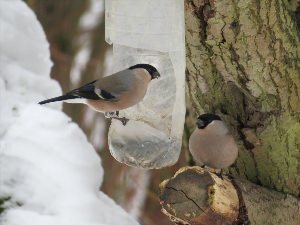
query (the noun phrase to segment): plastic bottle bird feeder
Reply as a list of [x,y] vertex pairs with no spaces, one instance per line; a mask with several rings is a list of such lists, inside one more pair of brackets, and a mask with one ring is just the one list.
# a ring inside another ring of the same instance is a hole
[[180,153],[185,115],[185,49],[184,26],[184,0],[106,0],[106,41],[113,45],[113,53],[114,71],[118,71],[133,65],[140,63],[147,63],[156,67],[161,75],[159,79],[151,81],[150,86],[143,101],[132,107],[119,112],[119,117],[125,117],[130,120],[125,127],[120,121],[113,120],[109,129],[108,140],[111,153],[116,160],[131,166],[146,168],[159,168],[173,165],[178,159]]

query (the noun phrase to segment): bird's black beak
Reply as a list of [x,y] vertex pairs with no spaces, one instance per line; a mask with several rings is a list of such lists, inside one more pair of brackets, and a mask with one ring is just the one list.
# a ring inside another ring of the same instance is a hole
[[152,77],[151,75],[152,79],[158,79],[160,76],[159,72],[156,72],[152,73]]
[[203,129],[205,126],[205,124],[203,120],[199,119],[198,119],[196,123],[196,124],[199,129]]

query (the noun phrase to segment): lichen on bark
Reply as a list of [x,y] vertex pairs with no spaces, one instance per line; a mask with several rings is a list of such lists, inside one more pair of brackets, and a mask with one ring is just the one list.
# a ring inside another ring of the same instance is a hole
[[220,1],[206,0],[185,0],[187,64],[187,79],[189,96],[197,113],[208,112],[218,113],[229,125],[239,145],[239,156],[237,162],[230,170],[233,175],[247,178],[251,181],[276,190],[298,196],[300,192],[300,168],[299,164],[300,156],[300,40],[297,26],[290,13],[287,1],[281,0],[224,0]]

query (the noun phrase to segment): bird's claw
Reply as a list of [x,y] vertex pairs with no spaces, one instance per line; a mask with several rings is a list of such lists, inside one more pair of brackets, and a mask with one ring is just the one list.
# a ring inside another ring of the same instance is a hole
[[105,117],[105,118],[109,118],[114,119],[121,121],[124,126],[128,123],[129,119],[125,118],[126,117],[120,118],[119,115],[119,111],[115,111],[117,112],[106,112],[104,113]]
[[[220,179],[224,180],[223,174],[223,170],[221,168],[217,173],[216,169],[214,172]],[[206,171],[209,171],[209,169],[205,164],[201,166],[200,167]]]
[[223,173],[223,171],[221,169],[220,171],[215,173],[217,176],[223,180],[224,180]]
[[118,116],[118,112],[105,112],[104,114],[105,118],[113,118],[117,116]]
[[125,127],[128,122],[130,120],[128,119],[124,117],[120,119],[120,120]]
[[207,167],[204,163],[201,167],[203,169],[207,169]]
[[121,118],[117,117],[110,117],[111,119],[115,119],[120,121],[124,126],[128,123],[129,119],[125,118],[126,117]]

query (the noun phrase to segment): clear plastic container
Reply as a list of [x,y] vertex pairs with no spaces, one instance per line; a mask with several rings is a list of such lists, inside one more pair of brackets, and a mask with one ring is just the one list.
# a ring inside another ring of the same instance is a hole
[[148,63],[156,67],[162,76],[158,79],[151,82],[146,95],[143,101],[133,107],[120,111],[119,117],[125,117],[130,120],[125,127],[118,121],[112,120],[108,135],[109,147],[112,155],[119,161],[128,165],[146,168],[159,168],[172,165],[177,162],[180,153],[185,114],[185,50],[184,27],[184,0],[106,0],[106,39],[108,43],[113,43],[113,51],[114,71],[118,71],[133,65],[140,63]]

